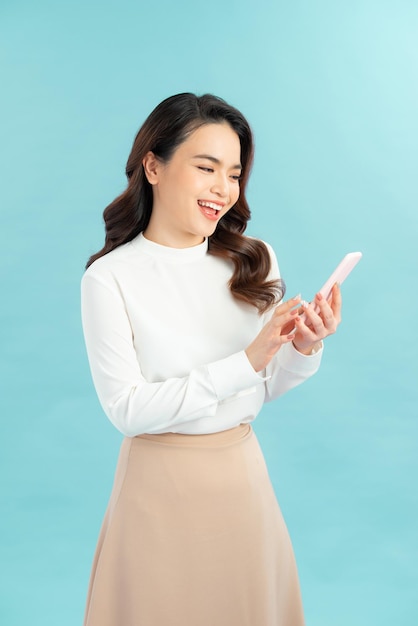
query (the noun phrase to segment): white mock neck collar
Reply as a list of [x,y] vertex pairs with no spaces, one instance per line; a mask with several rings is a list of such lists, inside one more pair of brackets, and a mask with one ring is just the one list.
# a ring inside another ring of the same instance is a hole
[[183,263],[192,262],[204,257],[208,249],[208,241],[207,237],[201,244],[186,248],[175,248],[159,244],[146,238],[142,232],[131,242],[140,246],[141,251],[156,258],[165,259],[169,260],[171,262],[178,262]]

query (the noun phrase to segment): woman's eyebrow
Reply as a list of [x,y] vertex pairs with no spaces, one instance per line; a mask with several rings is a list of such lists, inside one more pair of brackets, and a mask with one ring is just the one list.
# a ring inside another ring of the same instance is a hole
[[[204,154],[199,154],[194,156],[191,158],[198,159],[206,159],[218,165],[220,165],[223,163],[218,159],[210,155]],[[242,165],[240,163],[235,165],[230,169],[242,169]]]

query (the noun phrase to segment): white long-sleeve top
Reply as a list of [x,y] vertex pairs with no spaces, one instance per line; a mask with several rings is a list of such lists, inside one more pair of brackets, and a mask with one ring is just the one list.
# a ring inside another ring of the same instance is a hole
[[[119,247],[94,262],[85,273],[82,280],[82,321],[91,372],[100,403],[111,422],[127,437],[146,433],[175,432],[189,434],[203,434],[226,430],[255,419],[264,401],[271,400],[302,382],[316,372],[320,363],[322,350],[311,356],[302,355],[289,343],[282,347],[263,373],[255,373],[244,351],[267,321],[272,312],[260,316],[256,307],[240,302],[233,297],[227,285],[233,270],[231,262],[207,253],[207,241],[193,248],[179,249],[162,246],[145,238],[142,233],[132,241]],[[279,271],[274,253],[269,246],[272,262],[270,278],[279,278]]]

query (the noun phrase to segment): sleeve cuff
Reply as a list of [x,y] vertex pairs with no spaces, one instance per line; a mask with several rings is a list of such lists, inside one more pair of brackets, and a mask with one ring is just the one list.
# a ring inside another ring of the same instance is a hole
[[284,345],[279,351],[276,357],[278,363],[282,369],[295,374],[304,375],[313,375],[318,369],[322,358],[323,350],[323,343],[320,349],[313,354],[309,355],[305,355],[296,350],[296,349],[291,342]]
[[245,351],[241,351],[225,358],[208,365],[209,374],[217,396],[219,400],[223,400],[239,392],[264,382],[267,379],[255,372],[246,355]]

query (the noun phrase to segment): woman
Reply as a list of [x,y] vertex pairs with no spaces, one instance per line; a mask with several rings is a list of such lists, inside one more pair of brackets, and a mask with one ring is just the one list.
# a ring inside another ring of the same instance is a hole
[[186,93],[173,96],[157,106],[140,129],[127,163],[128,189],[105,209],[106,237],[104,248],[90,259],[82,283],[83,326],[92,375],[100,401],[111,422],[124,434],[113,490],[97,547],[87,603],[85,626],[298,626],[304,623],[293,550],[251,424],[265,401],[273,399],[313,375],[320,365],[323,338],[335,331],[340,320],[341,294],[335,285],[329,303],[317,295],[318,314],[312,305],[303,305],[306,315],[302,320],[300,296],[278,305],[284,293],[274,253],[267,244],[243,235],[251,214],[244,194],[253,156],[252,133],[242,114],[219,98]]

